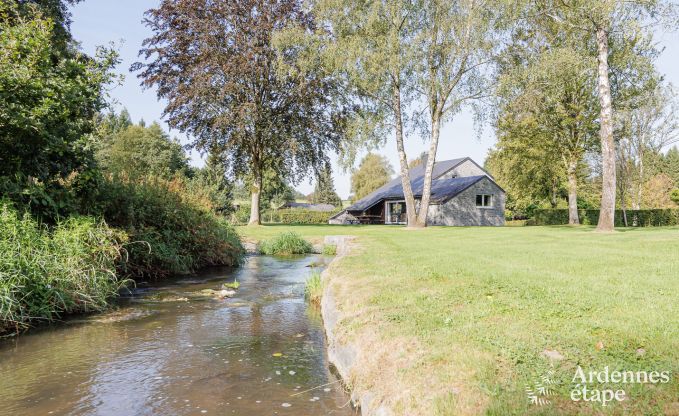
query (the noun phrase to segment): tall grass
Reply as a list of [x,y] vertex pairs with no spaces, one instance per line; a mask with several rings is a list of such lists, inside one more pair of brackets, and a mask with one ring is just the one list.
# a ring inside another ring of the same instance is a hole
[[307,279],[305,287],[305,297],[309,302],[313,304],[320,305],[321,300],[322,296],[323,288],[320,272],[314,271],[308,279]]
[[19,330],[36,320],[50,321],[65,313],[98,311],[107,307],[109,301],[126,282],[116,276],[116,265],[121,257],[121,244],[126,238],[125,234],[112,229],[104,223],[87,217],[74,217],[56,224],[50,231],[26,214],[22,216],[7,202],[0,202],[0,331],[13,329]]
[[239,265],[244,253],[239,237],[228,221],[214,214],[209,197],[188,186],[186,180],[180,177],[169,180],[151,177],[134,180],[121,176],[109,177],[103,186],[95,213],[104,217],[109,224],[122,229],[128,233],[131,242],[125,247],[130,255],[121,272],[131,276],[163,277],[172,274],[193,272],[203,267],[215,265]]
[[259,252],[266,255],[283,255],[304,254],[311,253],[313,248],[311,244],[302,238],[298,233],[288,231],[290,232],[284,232],[270,240],[261,241],[258,246]]

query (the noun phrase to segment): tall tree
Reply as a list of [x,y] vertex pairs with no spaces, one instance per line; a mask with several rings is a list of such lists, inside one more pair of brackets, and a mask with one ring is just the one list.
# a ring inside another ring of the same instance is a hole
[[[616,152],[614,136],[614,91],[612,91],[611,76],[615,71],[611,66],[611,46],[617,43],[620,50],[627,50],[626,46],[633,45],[641,38],[647,37],[652,24],[660,16],[668,16],[668,8],[672,3],[661,0],[565,0],[549,2],[537,2],[537,8],[555,20],[572,29],[578,29],[589,35],[596,46],[597,68],[597,92],[600,106],[599,123],[599,133],[602,162],[602,194],[600,212],[597,231],[613,231],[616,201]],[[632,56],[628,55],[626,61],[630,63]],[[676,26],[676,20],[670,23]]]
[[146,128],[140,125],[131,125],[113,134],[109,141],[97,151],[97,157],[103,168],[111,172],[127,174],[134,178],[151,175],[169,178],[178,173],[185,175],[189,171],[188,158],[180,143],[176,139],[172,140],[156,121]]
[[392,167],[386,157],[373,153],[368,153],[361,161],[357,170],[351,175],[351,190],[353,194],[353,200],[359,200],[390,181],[394,172]]
[[336,193],[332,176],[330,165],[327,165],[320,173],[317,178],[315,189],[311,196],[311,202],[318,204],[331,204],[338,208],[342,206],[342,200]]
[[147,11],[145,22],[155,35],[145,41],[141,53],[148,62],[135,64],[133,69],[140,70],[144,87],[157,87],[158,96],[168,101],[164,114],[172,127],[188,133],[194,137],[193,146],[201,150],[218,149],[229,159],[229,166],[235,175],[251,177],[251,205],[250,224],[260,224],[260,200],[265,172],[270,171],[281,177],[295,181],[312,168],[317,171],[328,161],[327,153],[338,149],[345,123],[343,100],[336,99],[337,86],[335,80],[310,68],[299,68],[296,64],[298,49],[293,45],[279,50],[272,46],[272,34],[278,30],[294,28],[303,32],[315,30],[313,17],[304,11],[300,0],[284,0],[273,2],[263,0],[225,1],[193,0],[163,0],[158,8]]
[[427,0],[422,2],[419,12],[419,24],[416,36],[416,43],[419,54],[418,65],[415,76],[422,100],[427,106],[427,128],[429,132],[429,147],[420,206],[415,226],[422,227],[426,226],[431,193],[432,177],[439,140],[441,124],[450,119],[464,107],[475,102],[488,95],[491,69],[495,53],[501,42],[499,36],[500,18],[503,14],[503,3],[499,1],[469,0],[458,1],[450,0]]
[[394,134],[399,160],[399,171],[404,192],[408,226],[415,226],[417,217],[415,201],[411,186],[408,160],[405,150],[405,127],[410,118],[407,113],[414,91],[412,79],[416,55],[414,40],[415,32],[418,21],[417,11],[420,6],[416,0],[387,0],[381,1],[345,0],[313,0],[311,10],[319,23],[319,30],[312,34],[289,33],[283,43],[295,42],[306,45],[306,49],[314,52],[315,57],[308,60],[313,65],[321,65],[343,80],[344,91],[360,108],[350,124],[351,147],[344,150],[352,163],[355,149],[367,143],[371,145],[383,142],[387,133]]
[[[106,104],[106,86],[115,79],[110,69],[118,62],[115,51],[100,49],[95,57],[89,57],[79,52],[67,31],[43,6],[43,2],[19,2],[2,0],[0,5],[0,92],[0,148],[0,180],[5,195],[14,195],[22,202],[38,207],[60,206],[64,204],[49,195],[63,195],[65,185],[72,181],[87,181],[94,176],[93,158],[88,134],[94,129],[94,117]],[[33,192],[23,190],[41,188],[41,200],[32,200]],[[84,184],[79,189],[87,190],[92,187]]]
[[[511,161],[527,161],[525,156],[539,155],[536,160],[528,166],[541,168],[544,173],[535,177],[551,176],[554,166],[546,166],[545,162],[556,163],[562,169],[558,176],[567,178],[569,218],[569,224],[579,224],[578,209],[578,169],[588,151],[595,149],[598,108],[594,85],[596,61],[587,54],[587,39],[576,31],[567,31],[551,19],[539,15],[524,24],[517,26],[513,34],[513,48],[509,48],[504,55],[498,92],[500,109],[497,126],[499,139],[497,147],[500,152],[521,152],[498,160],[506,162],[515,178],[524,178],[528,169],[520,164],[512,164]],[[517,143],[523,143],[522,149],[517,148]]]

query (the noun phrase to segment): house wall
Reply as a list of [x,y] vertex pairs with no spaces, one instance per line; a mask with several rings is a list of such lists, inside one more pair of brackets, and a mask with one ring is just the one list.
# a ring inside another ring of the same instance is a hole
[[445,174],[436,179],[448,179],[458,177],[465,177],[487,175],[485,171],[479,168],[476,164],[469,160],[466,160]]
[[[484,178],[464,191],[443,204],[435,205],[430,205],[428,213],[428,225],[461,226],[502,226],[505,222],[504,212],[505,204],[505,193],[493,182],[489,178]],[[489,208],[481,208],[476,206],[476,194],[489,194],[493,195],[493,206]]]

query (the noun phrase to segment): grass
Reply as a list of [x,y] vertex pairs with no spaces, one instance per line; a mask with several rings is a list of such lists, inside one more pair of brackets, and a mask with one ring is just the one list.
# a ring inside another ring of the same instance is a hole
[[258,251],[263,254],[268,255],[284,255],[304,254],[311,253],[313,248],[311,244],[305,240],[297,233],[289,231],[286,231],[270,239],[261,241],[258,245]]
[[[307,239],[318,240],[325,235],[356,235],[358,239],[352,253],[331,266],[329,283],[344,317],[337,331],[342,339],[360,344],[362,350],[351,385],[372,391],[400,414],[486,414],[490,415],[555,414],[676,414],[679,394],[679,301],[679,227],[627,229],[611,234],[596,234],[591,227],[431,228],[413,231],[391,226],[265,226],[239,229],[240,233],[253,240],[265,239],[291,229]],[[621,403],[600,404],[571,401],[572,380],[578,364],[585,370],[672,371],[672,382],[654,385],[593,383],[592,388],[623,388],[629,398]],[[529,405],[525,387],[534,385],[551,370],[554,394],[546,406]],[[564,359],[548,359],[548,351],[557,351]]]
[[66,313],[99,311],[108,307],[108,302],[126,282],[116,276],[116,265],[121,256],[121,244],[126,235],[110,228],[105,224],[86,217],[74,217],[60,222],[49,230],[27,215],[21,216],[8,204],[0,202],[0,332],[24,329],[34,321],[51,321]]
[[325,244],[323,247],[322,254],[324,255],[328,255],[333,256],[337,254],[337,249],[336,245],[330,244]]
[[319,306],[321,301],[323,288],[320,272],[314,270],[306,281],[305,290],[305,298],[311,303]]

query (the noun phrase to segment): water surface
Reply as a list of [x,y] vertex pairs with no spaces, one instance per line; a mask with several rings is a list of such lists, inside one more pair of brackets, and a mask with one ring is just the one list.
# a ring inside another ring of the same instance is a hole
[[[214,269],[189,278],[172,279],[159,285],[140,285],[115,311],[65,323],[0,342],[0,414],[13,415],[273,415],[354,415],[339,381],[328,369],[323,330],[318,311],[305,303],[303,294],[304,284],[312,269],[306,266],[324,262],[322,256],[282,259],[262,256],[250,258],[240,270]],[[200,293],[205,289],[219,289],[221,284],[236,279],[242,284],[232,299],[220,299]]]

